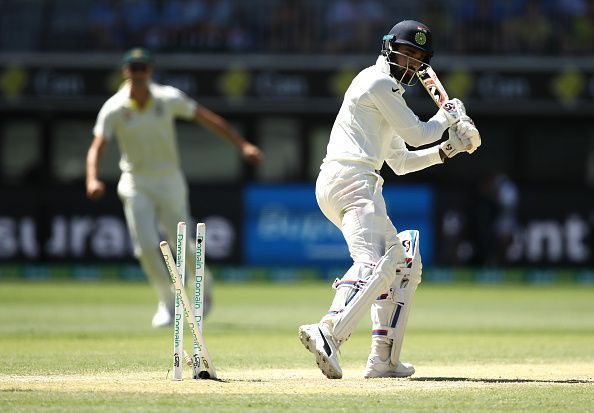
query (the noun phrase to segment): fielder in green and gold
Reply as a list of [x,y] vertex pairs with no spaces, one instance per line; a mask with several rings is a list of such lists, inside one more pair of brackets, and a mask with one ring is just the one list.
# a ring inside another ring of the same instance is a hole
[[[152,321],[154,327],[170,325],[173,321],[174,305],[174,296],[169,278],[164,271],[161,255],[159,251],[159,223],[171,245],[175,245],[177,221],[189,221],[188,186],[180,166],[175,125],[175,118],[181,118],[201,124],[239,148],[245,160],[252,164],[258,164],[262,157],[261,151],[229,126],[227,121],[173,87],[154,83],[151,79],[153,68],[153,57],[146,49],[135,48],[125,54],[122,61],[122,71],[125,81],[121,88],[107,100],[99,112],[93,132],[94,137],[87,154],[86,167],[86,191],[89,198],[98,199],[105,193],[105,186],[99,177],[99,166],[105,146],[111,141],[116,140],[121,154],[120,164],[121,175],[118,185],[118,194],[122,202],[127,223],[134,247],[134,253],[157,293],[159,304]],[[210,294],[206,294],[205,313],[209,308]],[[194,267],[193,260],[188,260],[187,267],[192,271]]]

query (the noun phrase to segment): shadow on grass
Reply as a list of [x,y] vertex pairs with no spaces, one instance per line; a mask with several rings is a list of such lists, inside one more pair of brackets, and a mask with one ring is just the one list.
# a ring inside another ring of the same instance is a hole
[[478,378],[456,377],[417,377],[409,379],[412,381],[417,381],[428,382],[432,381],[439,382],[471,382],[494,383],[547,383],[570,384],[587,384],[594,383],[594,380],[567,379],[563,380],[552,380],[530,379],[517,379],[495,378]]

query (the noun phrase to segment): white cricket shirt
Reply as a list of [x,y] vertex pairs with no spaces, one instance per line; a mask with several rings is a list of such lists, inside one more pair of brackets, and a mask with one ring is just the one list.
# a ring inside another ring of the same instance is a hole
[[122,171],[145,176],[165,174],[179,170],[180,166],[175,127],[175,118],[192,119],[198,104],[179,90],[173,87],[151,83],[149,87],[151,96],[144,108],[140,109],[130,97],[130,85],[126,84],[103,105],[99,113],[93,130],[94,136],[102,136],[107,140],[117,140],[121,155],[119,166]]
[[389,66],[384,56],[379,55],[376,64],[361,71],[353,80],[346,92],[342,105],[332,128],[326,156],[323,162],[338,161],[354,162],[367,165],[376,170],[380,169],[385,161],[395,170],[400,169],[405,171],[416,170],[437,163],[441,163],[437,149],[431,151],[431,155],[422,157],[426,159],[426,166],[418,165],[413,169],[402,166],[415,151],[407,151],[405,143],[415,147],[438,141],[448,126],[448,121],[444,114],[438,111],[428,122],[421,121],[407,105],[403,97],[404,87],[390,75]]

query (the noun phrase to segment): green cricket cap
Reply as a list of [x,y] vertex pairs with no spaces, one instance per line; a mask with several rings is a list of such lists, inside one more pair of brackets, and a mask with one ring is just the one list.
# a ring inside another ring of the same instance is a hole
[[133,48],[125,53],[122,59],[122,67],[131,63],[138,63],[153,64],[153,59],[152,54],[147,50],[143,48]]

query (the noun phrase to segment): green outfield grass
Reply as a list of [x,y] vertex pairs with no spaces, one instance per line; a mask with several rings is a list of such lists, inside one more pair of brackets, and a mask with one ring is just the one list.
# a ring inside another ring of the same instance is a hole
[[[333,293],[328,284],[216,284],[214,309],[205,324],[205,337],[221,380],[171,382],[170,365],[173,338],[169,329],[154,330],[149,325],[155,306],[152,290],[145,283],[58,283],[0,282],[0,412],[43,411],[141,411],[276,412],[465,411],[469,412],[518,411],[553,412],[594,412],[594,288],[566,286],[486,286],[420,285],[416,298],[403,351],[403,360],[414,363],[418,371],[412,379],[361,379],[369,344],[367,318],[342,349],[343,380],[326,380],[315,366],[312,355],[303,349],[297,337],[298,325],[317,321],[326,310]],[[190,337],[186,335],[186,348],[190,350]]]

